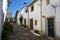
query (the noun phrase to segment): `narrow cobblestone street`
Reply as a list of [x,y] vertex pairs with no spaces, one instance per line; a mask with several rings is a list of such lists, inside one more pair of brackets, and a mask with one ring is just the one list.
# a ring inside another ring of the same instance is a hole
[[14,30],[13,34],[9,36],[8,40],[49,40],[45,38],[42,39],[41,37],[36,36],[33,34],[32,34],[30,30],[26,29],[25,29],[22,27],[16,24],[13,24]]
[[14,32],[11,36],[10,35],[8,40],[37,40],[41,38],[35,36],[35,35],[30,32],[30,30],[26,29],[23,28],[16,24],[13,24],[14,28]]

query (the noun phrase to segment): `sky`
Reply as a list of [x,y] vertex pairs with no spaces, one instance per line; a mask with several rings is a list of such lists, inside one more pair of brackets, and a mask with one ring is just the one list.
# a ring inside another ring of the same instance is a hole
[[8,10],[12,13],[12,17],[14,17],[16,13],[17,9],[19,12],[19,9],[20,11],[23,6],[24,6],[24,2],[26,2],[28,5],[32,3],[34,0],[10,0],[11,3],[9,7],[8,5]]

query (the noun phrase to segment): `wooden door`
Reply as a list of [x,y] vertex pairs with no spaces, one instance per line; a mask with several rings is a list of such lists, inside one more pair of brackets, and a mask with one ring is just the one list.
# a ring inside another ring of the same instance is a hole
[[33,19],[30,19],[30,28],[33,29]]

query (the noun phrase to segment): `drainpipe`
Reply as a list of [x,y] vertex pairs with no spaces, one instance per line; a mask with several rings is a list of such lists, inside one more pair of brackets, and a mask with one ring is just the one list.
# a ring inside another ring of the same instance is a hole
[[40,19],[41,25],[40,23],[41,27],[41,34],[42,32],[42,0],[40,0],[40,15],[41,21]]

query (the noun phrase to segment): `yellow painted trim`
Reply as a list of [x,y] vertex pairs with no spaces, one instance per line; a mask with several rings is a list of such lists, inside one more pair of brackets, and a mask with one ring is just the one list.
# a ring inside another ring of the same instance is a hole
[[42,31],[42,0],[40,0],[40,18],[41,18],[40,22],[41,24],[40,23],[41,27],[41,33]]
[[39,0],[34,0],[29,6],[31,12],[33,12],[35,10],[31,11],[31,7],[35,5],[33,4]]
[[31,5],[30,5],[29,9],[31,13],[32,12],[35,11],[34,10],[34,9],[33,7],[33,11],[32,11],[31,10],[32,6],[35,7],[34,6],[34,4],[33,4]]
[[[33,4],[30,6],[31,10],[29,11],[33,12],[34,10],[34,4]],[[33,11],[31,11],[32,9],[32,5],[33,7]]]

